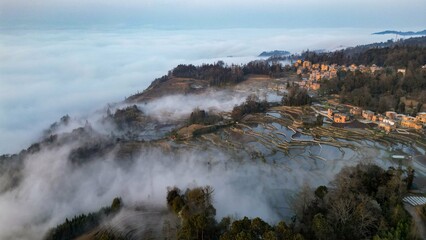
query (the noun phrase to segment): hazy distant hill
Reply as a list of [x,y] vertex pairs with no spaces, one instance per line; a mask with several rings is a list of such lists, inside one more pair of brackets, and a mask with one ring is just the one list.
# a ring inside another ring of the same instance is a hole
[[275,50],[273,51],[265,51],[260,54],[259,57],[264,57],[281,56],[285,56],[290,55],[290,52],[289,51],[281,50]]
[[389,40],[386,42],[376,43],[351,47],[337,51],[332,52],[318,53],[310,51],[303,52],[299,58],[317,63],[320,62],[335,63],[341,65],[348,65],[353,63],[358,64],[364,64],[368,65],[375,64],[381,66],[392,66],[403,67],[407,66],[410,61],[414,61],[416,65],[424,65],[425,63],[422,57],[418,56],[424,56],[426,47],[426,36],[415,37],[398,41]]
[[426,30],[415,32],[411,31],[401,32],[403,31],[387,30],[385,31],[373,33],[374,35],[378,35],[395,34],[405,36],[411,36],[422,35],[426,35]]

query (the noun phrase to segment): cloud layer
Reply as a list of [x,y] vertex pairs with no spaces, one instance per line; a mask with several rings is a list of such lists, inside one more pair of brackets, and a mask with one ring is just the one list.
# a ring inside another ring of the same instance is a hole
[[244,63],[254,59],[256,55],[265,50],[282,49],[294,52],[306,49],[332,49],[342,45],[348,46],[380,40],[385,40],[387,36],[371,36],[372,29],[327,29],[307,30],[261,29],[187,30],[161,30],[130,28],[111,28],[105,29],[7,30],[0,32],[0,130],[2,134],[0,138],[0,154],[17,152],[36,140],[42,130],[65,114],[84,119],[93,111],[103,107],[110,102],[117,102],[132,94],[145,89],[154,78],[164,75],[168,70],[181,63],[199,64],[224,60],[228,63]]
[[293,191],[306,182],[314,185],[327,183],[330,178],[341,166],[329,165],[327,170],[314,171],[295,166],[292,170],[278,164],[272,165],[251,161],[242,153],[236,158],[212,147],[189,150],[182,149],[168,153],[159,148],[144,148],[141,154],[130,167],[124,165],[121,159],[115,160],[112,156],[92,160],[81,165],[74,165],[68,159],[68,154],[72,148],[79,145],[76,141],[60,147],[44,149],[40,152],[29,156],[24,162],[22,173],[23,177],[18,187],[0,194],[0,239],[41,239],[48,229],[75,215],[94,211],[109,204],[114,197],[121,195],[127,204],[144,202],[164,206],[168,186],[177,186],[183,189],[190,187],[209,185],[215,189],[214,202],[219,219],[227,215],[259,217],[271,222],[279,221],[281,217],[276,207],[288,207],[285,201],[291,196]]

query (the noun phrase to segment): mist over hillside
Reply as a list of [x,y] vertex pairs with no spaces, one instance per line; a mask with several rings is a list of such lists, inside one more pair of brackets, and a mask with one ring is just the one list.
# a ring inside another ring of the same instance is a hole
[[0,88],[2,92],[0,99],[0,119],[1,139],[0,154],[17,152],[39,139],[41,131],[53,122],[67,114],[74,118],[85,119],[98,109],[105,107],[109,103],[119,102],[129,95],[146,88],[152,80],[167,73],[170,69],[180,64],[195,64],[212,63],[221,60],[229,64],[242,64],[256,59],[261,51],[284,48],[293,53],[308,49],[332,49],[339,45],[351,46],[373,42],[382,42],[388,40],[387,36],[370,36],[371,29],[281,29],[266,28],[191,30],[162,30],[147,28],[133,28],[101,27],[99,28],[63,28],[31,29],[25,28],[7,29],[1,32],[0,70]]
[[[116,239],[196,239],[222,240],[241,239],[421,239],[422,221],[415,217],[426,216],[426,210],[410,203],[405,197],[424,197],[426,189],[426,115],[422,112],[426,107],[426,37],[408,38],[413,32],[378,32],[382,29],[417,27],[405,19],[422,23],[425,15],[416,14],[426,4],[420,0],[411,0],[402,7],[399,1],[355,2],[309,2],[203,1],[62,1],[44,0],[28,3],[22,0],[4,0],[0,5],[0,89],[0,240],[65,239],[95,240]],[[394,10],[400,11],[394,18],[380,17]],[[388,33],[406,35],[407,39],[393,39]]]
[[[300,125],[308,115],[316,112],[308,106],[280,106],[286,102],[279,103],[265,102],[268,98],[268,84],[284,84],[292,75],[275,80],[268,75],[253,75],[254,71],[262,71],[268,62],[254,62],[243,66],[227,65],[220,62],[210,65],[192,66],[179,65],[144,91],[136,93],[124,101],[106,106],[83,119],[66,115],[44,131],[43,139],[17,154],[0,156],[1,177],[0,194],[0,207],[5,213],[0,216],[0,238],[25,239],[42,239],[50,229],[78,215],[97,211],[102,206],[108,206],[112,199],[120,197],[127,208],[102,222],[97,231],[102,231],[103,224],[112,224],[114,231],[125,234],[129,227],[127,219],[132,219],[142,213],[138,209],[148,209],[146,213],[130,229],[136,228],[143,232],[146,227],[152,225],[152,219],[174,219],[166,214],[148,215],[150,209],[155,209],[155,213],[166,213],[168,209],[165,201],[168,189],[175,186],[181,189],[190,189],[202,186],[210,186],[214,191],[214,203],[217,220],[229,216],[238,219],[246,216],[250,218],[260,217],[270,224],[276,224],[282,220],[290,221],[295,212],[294,203],[300,189],[328,185],[335,175],[346,167],[358,164],[376,164],[386,169],[396,164],[390,156],[394,153],[415,155],[422,155],[424,139],[420,133],[404,136],[395,134],[392,139],[385,135],[371,135],[371,129],[335,129],[320,121],[312,125]],[[226,78],[218,85],[194,85],[194,81],[214,83],[227,69],[245,75],[239,83]],[[191,115],[200,110],[221,116],[214,123],[190,123]],[[419,177],[417,181],[423,182],[425,172],[419,157],[416,170]],[[236,105],[248,112],[236,121],[232,119],[235,114]],[[253,105],[267,108],[259,111],[249,110]],[[158,94],[167,86],[171,88],[162,95]]]

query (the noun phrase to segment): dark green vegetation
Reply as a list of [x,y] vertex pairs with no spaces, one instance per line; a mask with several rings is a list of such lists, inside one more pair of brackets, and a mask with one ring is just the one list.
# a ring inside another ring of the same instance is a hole
[[306,61],[310,61],[314,63],[322,63],[343,65],[358,64],[370,65],[375,64],[379,66],[390,67],[397,67],[399,68],[406,67],[411,63],[415,68],[426,63],[426,37],[419,37],[417,38],[412,38],[397,42],[389,41],[385,43],[376,43],[367,45],[363,45],[352,48],[348,48],[339,51],[320,53],[309,51],[302,53],[300,57]]
[[[70,135],[65,138],[60,137],[58,141],[53,142],[50,144],[58,144],[58,146],[65,144],[76,139],[80,140],[83,144],[76,147],[71,150],[68,158],[72,163],[77,164],[84,164],[94,159],[102,157],[116,144],[116,141],[110,137],[106,138],[104,135],[96,134],[89,124],[83,128],[79,128],[74,130]],[[51,136],[53,137],[57,135]]]
[[235,106],[232,111],[231,115],[233,120],[237,121],[242,119],[246,114],[255,113],[266,112],[269,106],[268,102],[264,101],[260,101],[260,99],[255,95],[251,95],[249,96],[248,96],[245,102],[238,106]]
[[234,65],[229,67],[225,65],[221,60],[217,64],[204,64],[200,66],[188,65],[179,65],[171,71],[174,77],[187,78],[192,78],[197,79],[208,80],[211,86],[221,86],[230,84],[234,84],[240,82],[244,80],[244,75],[241,67]]
[[223,86],[235,84],[241,82],[245,80],[245,76],[252,74],[263,75],[268,75],[276,77],[282,76],[286,70],[281,64],[277,63],[271,63],[271,65],[268,61],[256,60],[240,66],[234,65],[228,66],[224,65],[224,63],[220,61],[215,64],[204,64],[200,66],[188,65],[179,65],[171,71],[171,75],[175,77],[187,78],[191,78],[203,80],[208,80],[211,86]]
[[54,132],[58,130],[61,126],[66,126],[68,125],[70,121],[70,116],[68,115],[66,115],[62,117],[61,118],[59,121],[52,124],[50,126],[47,130],[45,130],[43,135],[45,136],[49,136],[53,134],[54,134]]
[[407,182],[402,169],[396,169],[392,168],[385,170],[375,165],[360,164],[353,167],[346,167],[336,176],[330,187],[321,186],[314,191],[305,186],[297,195],[294,202],[295,217],[289,226],[284,221],[272,226],[259,218],[250,219],[246,217],[242,219],[233,221],[229,218],[224,218],[219,223],[214,220],[215,210],[212,204],[212,195],[213,191],[210,187],[189,189],[183,194],[179,188],[169,189],[167,197],[167,203],[170,209],[181,218],[182,224],[177,233],[176,239],[219,239],[223,240],[244,239],[335,239],[415,239],[411,232],[411,219],[409,215],[404,209],[402,203],[402,198],[407,189]]
[[265,51],[260,54],[259,57],[264,57],[283,56],[290,55],[290,52],[289,51],[281,50],[276,50],[272,51]]
[[166,75],[153,81],[148,88],[141,93],[138,93],[126,98],[126,102],[145,102],[154,99],[175,94],[198,94],[203,92],[210,87],[221,88],[235,85],[248,79],[252,74],[261,75],[268,75],[271,77],[281,77],[286,76],[294,70],[289,66],[284,67],[279,63],[260,60],[253,61],[241,66],[239,65],[233,65],[229,66],[220,61],[214,64],[204,64],[200,66],[188,65],[179,65],[172,70]]
[[[258,61],[254,61],[250,62],[243,66],[243,71],[245,75],[253,74],[262,75],[268,75],[271,77],[276,77],[274,78],[286,76],[284,75],[291,70],[291,67],[283,67],[280,63],[273,61],[269,60],[265,61],[257,60]],[[269,58],[272,59],[276,60],[280,59],[284,57],[277,56],[273,56]]]
[[[426,69],[418,68],[413,68],[409,66],[405,75],[396,72],[396,70],[388,68],[382,71],[377,71],[374,73],[363,73],[359,71],[352,72],[340,71],[337,78],[323,81],[321,86],[320,93],[325,94],[339,94],[341,98],[341,103],[347,103],[377,111],[382,113],[392,109],[398,112],[403,113],[407,112],[413,114],[421,111],[422,105],[426,103]],[[405,101],[407,98],[415,100],[415,102],[410,101],[407,105]]]
[[307,90],[303,88],[304,89],[301,88],[297,85],[294,86],[288,89],[288,93],[282,98],[282,104],[288,106],[298,106],[309,105],[312,101],[311,97],[308,94]]
[[[414,115],[419,111],[423,111],[422,105],[426,103],[426,69],[422,67],[426,64],[426,37],[417,39],[421,43],[415,44],[410,43],[416,39],[407,39],[399,44],[389,47],[365,49],[362,46],[360,52],[354,52],[350,49],[328,53],[319,54],[312,52],[308,52],[304,53],[305,60],[309,60],[315,63],[335,63],[341,65],[347,65],[352,63],[370,65],[374,64],[385,67],[384,69],[373,73],[364,73],[357,70],[353,72],[349,71],[339,71],[336,78],[328,80],[322,81],[321,86],[320,93],[324,95],[333,94],[340,94],[342,103],[348,103],[380,112],[383,112],[392,109],[401,113],[409,113]],[[396,72],[398,68],[405,69],[405,74]],[[406,99],[416,100],[406,103]]]
[[222,117],[219,115],[212,112],[206,112],[205,110],[201,110],[197,108],[191,113],[188,123],[190,124],[194,124],[211,125],[216,123],[222,120]]
[[406,32],[391,30],[385,30],[387,31],[377,32],[372,34],[378,35],[391,34],[395,34],[405,36],[422,35],[426,35],[426,30],[414,32],[412,31],[406,31]]
[[212,204],[212,199],[213,189],[209,186],[201,188],[187,189],[183,195],[180,189],[176,188],[169,189],[167,197],[168,208],[181,218],[181,225],[174,239],[207,239],[236,240],[263,239],[303,239],[301,235],[293,232],[284,222],[280,222],[275,226],[271,226],[260,218],[250,219],[246,217],[240,220],[232,221],[229,217],[223,218],[219,223],[214,219],[216,211]]
[[[385,170],[375,165],[367,164],[361,164],[351,167],[345,167],[334,179],[328,187],[320,186],[313,190],[306,186],[301,189],[294,199],[293,209],[296,214],[288,224],[282,221],[272,225],[259,218],[250,219],[246,217],[239,219],[224,218],[219,222],[215,220],[216,210],[213,205],[213,187],[199,187],[188,189],[184,192],[176,187],[168,189],[166,201],[169,209],[178,218],[177,229],[167,228],[172,223],[168,221],[164,223],[163,233],[166,239],[213,239],[228,240],[237,239],[246,240],[263,239],[267,240],[304,239],[416,239],[412,230],[413,224],[409,215],[403,208],[402,199],[410,183],[409,176],[413,171],[391,168]],[[97,212],[78,216],[59,225],[48,233],[45,239],[71,239],[89,233],[99,226],[102,221],[112,218],[122,207],[121,199],[116,198],[110,207],[104,208]],[[102,230],[92,235],[90,239],[123,239],[123,233],[106,230]]]
[[346,167],[337,175],[332,183],[330,188],[322,187],[317,188],[313,197],[303,190],[299,194],[299,200],[296,205],[299,231],[308,239],[414,239],[410,232],[411,226],[411,219],[407,212],[403,209],[402,198],[406,191],[407,187],[407,183],[404,177],[404,171],[400,169],[395,169],[391,168],[386,171],[375,165],[363,165],[361,164],[354,167]]
[[123,109],[119,109],[112,115],[108,109],[107,116],[107,117],[111,118],[119,130],[138,129],[143,128],[143,123],[146,119],[146,117],[144,117],[143,113],[136,105],[132,105]]
[[[64,240],[73,239],[81,235],[90,231],[99,226],[101,222],[107,218],[113,217],[122,207],[122,200],[119,198],[115,198],[112,203],[111,206],[103,208],[97,212],[93,213],[79,215],[70,220],[66,219],[65,222],[59,225],[47,233],[46,240]],[[109,239],[102,236],[98,239]],[[117,239],[116,237],[112,239]]]
[[283,221],[280,222],[274,226],[270,225],[261,219],[259,218],[250,219],[246,217],[242,218],[244,219],[233,221],[231,225],[229,218],[224,218],[221,223],[225,228],[224,233],[218,238],[221,240],[235,240],[233,239],[241,240],[245,239],[249,240],[253,239],[276,240],[299,240],[304,239],[302,235],[298,233],[293,230],[293,225],[289,226]]
[[181,218],[181,226],[177,233],[177,239],[215,239],[219,230],[215,219],[216,211],[212,204],[212,199],[213,189],[209,186],[202,188],[195,188],[190,190],[188,189],[183,195],[180,189],[174,188],[169,190],[167,196],[167,204],[170,209]]

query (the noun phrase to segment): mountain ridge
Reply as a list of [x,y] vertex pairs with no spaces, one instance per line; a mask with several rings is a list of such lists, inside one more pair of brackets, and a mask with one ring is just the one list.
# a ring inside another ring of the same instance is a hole
[[372,34],[374,35],[382,35],[391,34],[395,34],[403,36],[411,36],[426,35],[426,29],[424,30],[415,32],[413,31],[401,31],[391,30],[387,30],[380,32],[376,32]]

